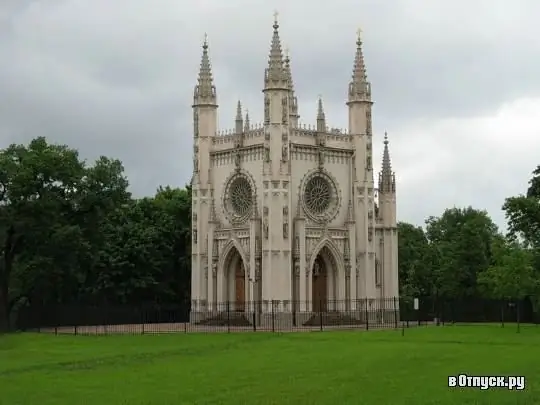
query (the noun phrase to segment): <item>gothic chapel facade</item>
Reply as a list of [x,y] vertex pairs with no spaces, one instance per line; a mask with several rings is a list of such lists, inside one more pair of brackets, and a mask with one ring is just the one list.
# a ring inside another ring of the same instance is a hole
[[[199,322],[226,309],[237,313],[254,312],[260,315],[278,313],[285,317],[294,313],[296,322],[319,312],[360,312],[362,306],[373,309],[381,302],[398,296],[398,279],[395,175],[391,169],[387,138],[385,134],[383,160],[377,188],[374,181],[372,146],[372,113],[371,86],[367,78],[360,34],[358,38],[352,79],[348,87],[349,130],[329,128],[320,98],[315,126],[307,127],[299,123],[299,111],[288,55],[283,58],[277,19],[274,23],[268,66],[264,75],[264,123],[253,126],[238,101],[235,129],[218,133],[217,122],[217,92],[214,86],[206,39],[193,103],[194,125],[194,171],[192,181],[192,247],[191,322]],[[388,307],[385,312],[396,309]]]

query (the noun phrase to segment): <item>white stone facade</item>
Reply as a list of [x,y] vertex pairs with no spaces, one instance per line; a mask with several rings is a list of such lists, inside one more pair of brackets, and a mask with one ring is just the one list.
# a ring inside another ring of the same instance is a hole
[[398,296],[398,278],[395,175],[391,170],[386,135],[382,169],[375,187],[372,150],[371,87],[366,75],[361,40],[358,36],[353,75],[348,90],[349,129],[339,130],[328,127],[320,99],[316,125],[308,127],[299,123],[298,103],[294,90],[289,58],[283,57],[276,20],[263,90],[264,123],[252,126],[238,103],[235,129],[218,133],[217,122],[218,104],[209,61],[207,40],[203,46],[201,68],[194,96],[194,151],[192,241],[192,321],[196,322],[226,308],[230,311],[296,313],[356,311],[361,303],[370,303],[382,298],[390,299]]

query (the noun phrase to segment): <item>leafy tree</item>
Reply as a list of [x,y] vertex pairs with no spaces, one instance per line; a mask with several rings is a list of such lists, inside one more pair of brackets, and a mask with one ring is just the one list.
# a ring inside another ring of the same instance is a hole
[[491,247],[493,239],[498,235],[496,226],[486,212],[469,207],[464,209],[454,208],[445,210],[441,217],[431,217],[426,220],[426,235],[430,243],[431,262],[434,270],[433,281],[435,295],[448,298],[461,298],[467,296],[474,296],[477,292],[477,274],[487,269],[491,263]]
[[[523,246],[528,249],[532,257],[532,266],[534,270],[534,280],[540,280],[540,165],[533,171],[532,176],[529,182],[529,186],[526,194],[507,198],[503,206],[508,223],[509,232],[508,235],[511,240],[516,241],[520,241]],[[533,304],[537,312],[540,310],[540,287],[536,282],[535,287],[531,293]]]
[[430,248],[427,238],[422,228],[405,222],[398,222],[398,260],[399,266],[400,296],[409,298],[430,295],[432,290],[432,278],[433,270],[430,264],[430,256],[429,252]]
[[[36,138],[28,146],[18,145],[10,145],[7,149],[0,151],[0,246],[2,257],[0,264],[0,330],[7,330],[10,309],[19,297],[10,295],[10,284],[15,273],[26,281],[20,283],[18,287],[26,285],[45,294],[48,286],[42,275],[47,274],[47,280],[51,281],[60,275],[48,273],[55,258],[60,259],[59,254],[64,257],[65,262],[73,260],[75,253],[60,251],[60,247],[66,244],[71,247],[80,240],[80,231],[69,223],[72,206],[70,202],[70,194],[76,192],[78,183],[84,172],[83,164],[79,161],[77,152],[63,145],[49,145],[44,138]],[[26,262],[24,267],[15,272],[16,262],[18,256],[24,256]],[[22,295],[24,291],[19,291],[15,294]],[[31,275],[25,271],[34,271]]]
[[493,264],[487,269],[479,274],[478,281],[485,286],[494,298],[511,300],[516,299],[520,300],[528,296],[537,288],[538,280],[535,276],[531,251],[522,247],[518,243],[500,238],[494,240],[493,247]]

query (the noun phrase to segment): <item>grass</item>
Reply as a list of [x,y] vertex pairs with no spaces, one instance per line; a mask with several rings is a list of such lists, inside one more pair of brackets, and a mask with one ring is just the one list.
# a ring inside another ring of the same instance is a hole
[[[152,335],[122,336],[58,336],[42,334],[21,334],[0,336],[0,405],[74,405],[83,404],[116,405],[221,404],[225,405],[292,404],[391,404],[396,405],[453,404],[540,404],[540,327],[523,327],[518,334],[513,324],[502,328],[498,326],[451,326],[408,329],[402,337],[400,331],[354,331],[271,334],[261,333]],[[524,375],[527,379],[526,391],[459,389],[447,389],[447,376],[461,373],[476,375]]]

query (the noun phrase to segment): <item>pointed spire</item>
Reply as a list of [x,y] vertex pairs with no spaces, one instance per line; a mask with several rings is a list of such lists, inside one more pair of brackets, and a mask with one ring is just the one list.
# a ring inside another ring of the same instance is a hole
[[384,140],[384,145],[383,158],[382,169],[383,173],[390,173],[391,175],[391,162],[389,152],[388,144],[389,144],[387,131],[385,131]]
[[289,50],[286,47],[285,52],[285,63],[284,68],[289,92],[290,120],[291,126],[296,127],[298,126],[298,121],[299,117],[298,110],[298,103],[296,95],[295,97],[294,86],[290,62]]
[[292,73],[290,63],[290,57],[288,48],[285,48],[285,50],[284,69],[287,80],[289,90],[293,93],[294,93],[294,85],[292,77]]
[[235,133],[237,134],[241,134],[243,130],[242,108],[240,100],[238,100],[237,105],[237,109],[235,121]]
[[387,132],[385,132],[384,141],[384,145],[382,165],[382,169],[379,175],[379,193],[388,193],[395,192],[395,176],[393,172],[392,172],[390,155],[389,150],[388,143],[389,145]]
[[360,28],[358,31],[356,44],[357,46],[354,63],[352,78],[352,80],[349,85],[349,102],[367,101],[371,102],[371,86],[367,78],[367,75],[362,46],[363,44],[361,36],[362,32]]
[[216,105],[217,98],[216,97],[216,89],[213,83],[213,79],[210,60],[208,50],[208,39],[206,33],[204,39],[202,48],[203,50],[198,79],[198,83],[195,87],[194,94],[194,105],[208,104],[212,105]]
[[317,131],[320,132],[325,132],[326,128],[325,114],[324,111],[322,99],[322,96],[319,95],[318,99],[317,120]]
[[271,47],[269,57],[268,67],[265,72],[265,89],[276,88],[280,89],[288,87],[286,82],[287,80],[284,65],[281,43],[278,30],[279,26],[277,18],[277,11],[274,15],[273,34],[271,43]]
[[242,121],[242,109],[241,102],[239,99],[237,103],[237,107],[236,120],[238,121]]
[[325,116],[322,99],[322,95],[321,97],[319,94],[318,101],[317,120],[325,120]]
[[246,108],[246,113],[244,123],[244,132],[247,133],[250,129],[250,122],[249,113],[247,109]]

